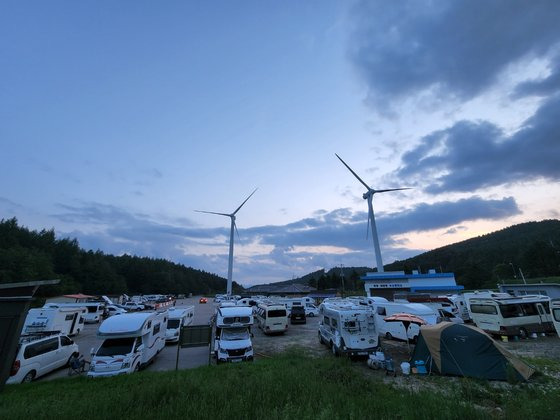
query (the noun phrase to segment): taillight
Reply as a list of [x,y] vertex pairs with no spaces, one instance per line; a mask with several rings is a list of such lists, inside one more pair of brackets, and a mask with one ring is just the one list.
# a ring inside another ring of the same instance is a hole
[[12,376],[16,375],[20,368],[20,362],[19,360],[15,360],[12,366],[11,373],[10,371],[10,376]]

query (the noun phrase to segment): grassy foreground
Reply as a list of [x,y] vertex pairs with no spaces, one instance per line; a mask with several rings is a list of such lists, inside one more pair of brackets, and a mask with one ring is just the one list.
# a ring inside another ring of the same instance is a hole
[[176,372],[142,372],[133,375],[93,380],[82,377],[6,387],[0,395],[0,419],[33,419],[44,418],[71,419],[143,418],[156,419],[184,418],[241,419],[349,419],[390,418],[463,419],[496,417],[517,418],[554,418],[560,411],[560,396],[557,385],[541,379],[537,386],[524,384],[512,386],[506,385],[495,388],[484,382],[461,379],[425,378],[427,386],[415,391],[408,390],[412,385],[396,388],[382,383],[382,375],[369,376],[345,359],[326,358],[314,359],[293,351],[269,360],[263,360],[250,364],[220,365]]

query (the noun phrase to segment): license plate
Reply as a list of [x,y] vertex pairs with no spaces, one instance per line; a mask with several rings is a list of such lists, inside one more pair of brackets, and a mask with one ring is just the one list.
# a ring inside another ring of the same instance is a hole
[[243,360],[241,359],[231,359],[231,362],[234,363],[240,362]]
[[365,352],[357,352],[357,355],[366,355],[369,353],[367,352],[363,351]]

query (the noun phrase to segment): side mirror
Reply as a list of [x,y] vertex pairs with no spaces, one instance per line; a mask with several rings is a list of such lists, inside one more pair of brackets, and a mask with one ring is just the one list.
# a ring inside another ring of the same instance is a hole
[[252,334],[251,332],[250,337],[253,338],[254,336],[253,332]]

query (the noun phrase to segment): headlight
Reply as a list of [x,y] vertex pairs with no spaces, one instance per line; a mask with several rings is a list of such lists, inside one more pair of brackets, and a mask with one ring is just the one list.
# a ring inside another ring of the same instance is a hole
[[250,346],[246,348],[246,352],[249,352],[253,350],[252,346]]
[[124,362],[121,367],[122,369],[129,368],[130,366],[130,362],[128,361],[126,362]]
[[95,364],[91,363],[93,364],[90,364],[90,366],[89,370],[93,372],[94,370],[95,372]]
[[179,331],[177,331],[179,330],[175,331],[174,335],[177,336],[179,335]]

